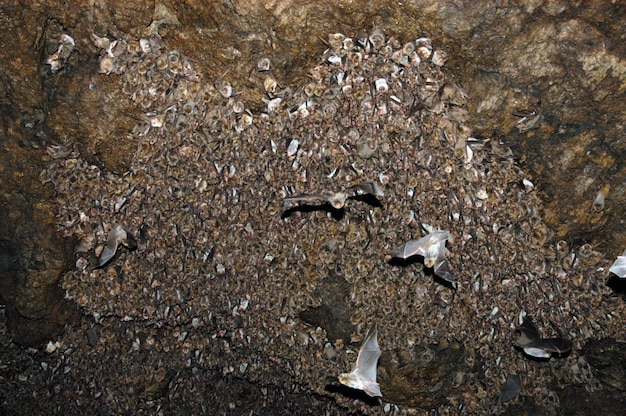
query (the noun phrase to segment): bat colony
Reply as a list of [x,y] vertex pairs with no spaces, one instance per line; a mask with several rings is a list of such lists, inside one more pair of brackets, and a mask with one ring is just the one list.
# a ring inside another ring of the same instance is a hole
[[[451,273],[446,255],[446,242],[452,238],[449,231],[438,230],[416,240],[410,240],[390,251],[391,258],[407,259],[414,256],[422,256],[425,268],[432,268],[435,274],[451,284],[455,290],[458,284]],[[378,360],[382,353],[377,340],[378,331],[375,324],[368,331],[359,350],[356,362],[351,373],[341,373],[338,377],[340,383],[350,388],[361,390],[371,397],[382,397],[380,386],[376,381]],[[565,338],[542,338],[529,316],[525,316],[516,330],[517,337],[513,342],[514,346],[521,349],[529,357],[540,359],[548,359],[554,355],[559,356],[567,355],[571,351],[572,341]],[[366,196],[378,198],[384,196],[383,190],[374,182],[361,182],[336,193],[322,193],[302,194],[284,198],[283,203],[286,208],[300,202],[306,205],[330,204],[334,210],[342,210],[348,200]],[[119,222],[111,228],[106,242],[98,258],[98,267],[103,267],[113,259],[120,245],[133,249],[137,247],[135,239]],[[518,375],[509,375],[500,397],[500,402],[505,402],[517,396],[521,388],[521,381]],[[609,271],[621,278],[626,277],[626,251],[614,261]]]

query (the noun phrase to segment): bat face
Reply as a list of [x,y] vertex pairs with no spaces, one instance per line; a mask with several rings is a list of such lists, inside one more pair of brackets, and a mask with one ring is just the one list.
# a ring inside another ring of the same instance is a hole
[[363,391],[371,397],[383,397],[379,385],[376,381],[377,363],[381,353],[377,340],[377,329],[375,325],[368,330],[368,332],[359,351],[357,361],[354,370],[350,373],[343,373],[339,375],[339,381],[345,386]]
[[336,193],[331,195],[327,197],[327,201],[332,205],[334,209],[339,209],[343,208],[347,199],[347,195],[343,192],[338,192]]
[[115,255],[120,244],[132,249],[136,248],[136,242],[134,239],[120,223],[113,226],[108,236],[107,241],[98,259],[98,265],[101,267],[108,263]]
[[617,257],[617,258],[609,270],[609,272],[610,272],[616,275],[621,278],[625,278],[626,276],[626,250],[625,250],[622,255]]

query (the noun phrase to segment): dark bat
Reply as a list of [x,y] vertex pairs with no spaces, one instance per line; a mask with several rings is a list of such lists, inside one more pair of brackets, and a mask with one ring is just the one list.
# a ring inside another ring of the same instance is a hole
[[366,195],[371,195],[375,197],[381,197],[385,195],[382,190],[375,182],[364,182],[351,186],[346,190],[334,193],[325,193],[303,194],[284,198],[283,202],[285,206],[291,205],[292,203],[299,202],[304,202],[308,204],[330,203],[333,208],[338,210],[343,208],[347,200],[356,197]]
[[450,271],[448,262],[446,256],[446,241],[451,238],[449,231],[435,231],[417,240],[411,240],[393,249],[389,254],[393,257],[404,259],[417,255],[424,257],[424,265],[429,268],[433,268],[435,274],[445,280],[456,286],[456,282]]
[[136,248],[137,244],[134,238],[120,223],[114,225],[110,231],[105,245],[98,259],[98,266],[101,267],[108,263],[115,255],[120,244],[125,246],[130,249]]
[[340,374],[338,378],[341,383],[346,386],[355,389],[363,391],[371,397],[383,397],[379,385],[376,381],[377,371],[377,363],[381,353],[377,340],[377,331],[376,324],[369,329],[359,350],[356,364],[352,372]]
[[520,393],[521,389],[521,377],[517,374],[508,374],[505,384],[501,390],[499,399],[501,403],[507,402],[515,398]]
[[619,255],[610,268],[609,271],[610,272],[616,275],[621,278],[625,278],[626,276],[626,249],[620,257]]
[[513,343],[516,346],[523,349],[524,353],[535,358],[549,359],[554,354],[561,356],[568,354],[571,350],[572,346],[572,341],[563,337],[555,338],[550,338],[546,339],[541,336],[529,317],[526,316],[516,330],[518,337]]

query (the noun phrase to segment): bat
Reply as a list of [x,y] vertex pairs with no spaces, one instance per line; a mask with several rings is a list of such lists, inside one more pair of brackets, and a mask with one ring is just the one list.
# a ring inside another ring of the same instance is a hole
[[371,397],[383,397],[379,385],[376,381],[377,369],[377,363],[381,353],[377,340],[377,328],[375,324],[368,331],[360,348],[355,366],[352,372],[348,373],[343,373],[338,376],[340,383],[346,386],[354,389],[361,390]]
[[448,231],[435,231],[417,240],[411,240],[393,249],[390,253],[392,257],[404,259],[417,255],[424,257],[424,267],[433,268],[435,274],[450,283],[456,288],[456,282],[450,271],[449,264],[446,255],[446,241],[452,237]]
[[303,194],[284,198],[284,207],[296,202],[304,202],[308,204],[329,203],[334,209],[339,210],[343,208],[347,200],[357,197],[366,195],[370,195],[374,197],[381,197],[385,195],[382,190],[375,182],[363,182],[349,187],[347,190],[334,193],[325,193]]
[[626,249],[622,254],[622,255],[617,257],[617,258],[611,267],[610,266],[609,272],[613,273],[619,277],[621,278],[625,278],[626,276]]
[[108,263],[115,255],[120,244],[125,246],[130,249],[136,248],[137,244],[134,238],[120,223],[114,225],[110,231],[106,242],[98,259],[98,266],[101,267]]
[[508,374],[505,384],[501,390],[499,399],[501,403],[507,402],[513,399],[520,393],[521,389],[521,377],[517,374]]
[[540,339],[525,346],[523,349],[526,354],[538,358],[550,358],[552,354],[555,354],[561,356],[565,355],[571,351],[572,346],[572,342],[571,340],[559,337],[559,338]]
[[524,353],[531,357],[548,359],[554,354],[561,356],[570,352],[572,347],[572,341],[563,337],[543,339],[529,317],[524,317],[521,325],[516,330],[518,337],[512,344],[523,349]]
[[437,265],[441,265],[445,257],[445,243],[450,237],[449,231],[435,231],[417,240],[411,240],[397,247],[390,252],[390,256],[405,259],[415,255],[419,255],[424,257],[424,266],[431,268]]

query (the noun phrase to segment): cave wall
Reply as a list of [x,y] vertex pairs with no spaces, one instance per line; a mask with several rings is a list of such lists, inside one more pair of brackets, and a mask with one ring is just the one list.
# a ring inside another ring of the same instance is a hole
[[[36,346],[60,330],[68,318],[75,315],[55,287],[61,273],[72,265],[62,238],[55,234],[55,219],[49,209],[52,190],[38,181],[45,146],[55,143],[78,149],[89,162],[120,173],[127,168],[137,143],[119,140],[128,136],[140,113],[120,90],[117,79],[98,73],[98,55],[92,35],[135,36],[159,34],[167,45],[192,58],[195,68],[209,80],[227,75],[236,92],[245,92],[246,108],[261,108],[260,80],[249,76],[260,56],[272,56],[274,78],[284,85],[298,84],[307,77],[306,70],[326,48],[324,41],[331,32],[355,33],[363,28],[382,26],[387,34],[405,40],[427,35],[451,55],[445,69],[467,93],[474,134],[509,146],[545,202],[545,218],[554,231],[553,239],[592,243],[612,258],[626,247],[626,235],[622,232],[626,197],[624,157],[625,83],[625,4],[606,0],[588,1],[413,1],[395,5],[385,1],[324,3],[295,0],[268,2],[231,1],[219,2],[187,2],[79,1],[68,7],[60,2],[4,2],[0,7],[4,30],[0,35],[1,88],[0,187],[2,259],[1,296],[6,305],[15,342]],[[48,62],[64,32],[75,40],[75,48],[58,70],[52,71]],[[606,203],[592,205],[600,190]]]

